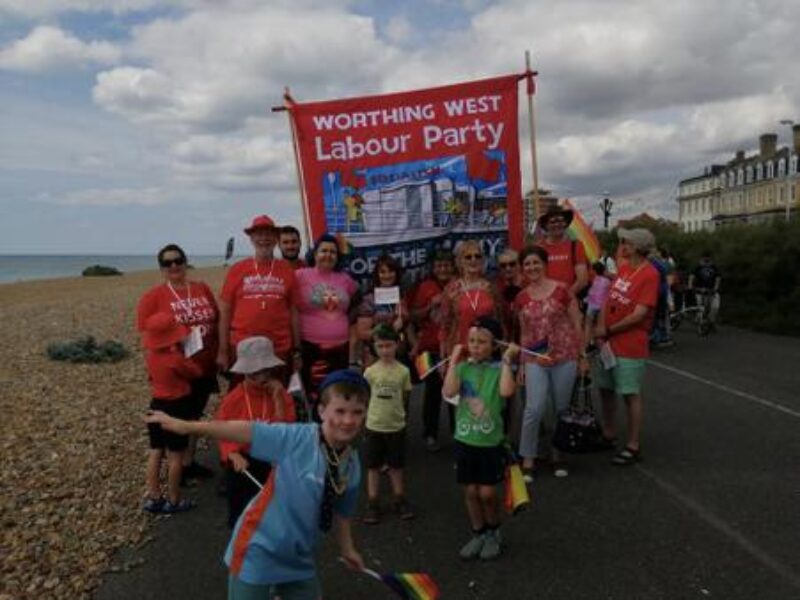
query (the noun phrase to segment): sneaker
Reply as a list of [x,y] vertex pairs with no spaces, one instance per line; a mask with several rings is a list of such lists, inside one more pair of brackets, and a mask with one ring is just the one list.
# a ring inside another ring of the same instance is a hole
[[369,501],[364,515],[362,518],[363,523],[372,525],[380,523],[380,507],[377,501]]
[[486,537],[486,533],[476,534],[474,533],[472,538],[462,547],[459,553],[460,557],[465,560],[470,560],[478,557],[481,553]]
[[425,446],[427,451],[434,453],[439,451],[440,447],[436,439],[431,436],[425,437]]
[[559,478],[564,478],[568,477],[569,473],[567,466],[563,463],[555,463],[553,466],[553,473],[554,477]]
[[411,504],[404,497],[400,497],[395,499],[394,504],[394,510],[398,515],[401,520],[408,520],[412,519],[416,517],[416,512]]
[[498,529],[497,529],[487,531],[484,537],[484,542],[480,551],[479,556],[481,560],[492,560],[498,557],[501,553],[501,537]]
[[145,501],[143,506],[143,510],[147,512],[156,514],[161,512],[165,501],[163,497],[156,498],[148,497]]
[[163,503],[160,512],[162,514],[173,514],[181,512],[185,512],[194,509],[198,505],[188,498],[184,498],[175,503],[168,500]]

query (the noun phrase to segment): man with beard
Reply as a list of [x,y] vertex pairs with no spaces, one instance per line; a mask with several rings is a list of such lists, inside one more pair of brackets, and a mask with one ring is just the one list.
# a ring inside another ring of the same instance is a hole
[[283,259],[287,261],[294,270],[306,267],[306,262],[300,258],[301,243],[299,230],[290,224],[279,228],[278,245]]

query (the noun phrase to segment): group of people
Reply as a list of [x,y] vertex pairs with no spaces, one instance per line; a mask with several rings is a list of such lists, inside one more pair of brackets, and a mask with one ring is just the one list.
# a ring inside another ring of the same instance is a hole
[[[277,227],[269,216],[257,216],[245,230],[255,252],[230,267],[218,298],[205,284],[187,278],[187,257],[180,247],[168,244],[157,255],[164,282],[145,293],[137,309],[152,391],[148,424],[150,440],[145,511],[171,514],[193,508],[191,500],[181,497],[181,481],[186,471],[197,477],[203,469],[192,461],[192,436],[205,435],[220,439],[220,454],[226,474],[232,537],[226,556],[231,598],[315,598],[320,595],[311,553],[319,534],[335,526],[342,554],[355,568],[364,567],[349,531],[362,471],[352,443],[364,432],[362,451],[367,472],[365,524],[379,523],[385,510],[380,498],[381,473],[387,472],[392,492],[391,510],[404,520],[416,517],[416,509],[405,496],[405,453],[410,391],[416,382],[423,385],[422,430],[426,449],[439,451],[441,404],[447,404],[449,429],[454,440],[457,482],[463,487],[471,534],[460,552],[461,558],[490,560],[502,553],[497,489],[509,460],[508,439],[517,447],[526,481],[532,482],[546,464],[558,478],[569,474],[565,458],[542,441],[543,421],[550,405],[556,414],[568,406],[577,377],[590,373],[590,354],[601,354],[593,376],[603,402],[603,444],[618,449],[611,462],[624,467],[641,459],[642,384],[650,330],[658,297],[659,274],[648,259],[656,241],[647,229],[620,230],[616,278],[588,265],[583,246],[565,236],[573,212],[558,208],[539,218],[545,239],[518,252],[509,248],[497,256],[498,275],[491,277],[482,240],[463,240],[452,250],[441,247],[432,254],[426,279],[406,287],[400,262],[387,254],[376,261],[371,289],[362,290],[345,269],[337,238],[327,234],[316,239],[304,262],[300,257],[300,235],[293,227]],[[230,385],[212,422],[200,420],[221,371]],[[619,395],[627,408],[627,436],[618,448],[615,412]],[[424,354],[441,367],[429,370],[422,381],[409,365]],[[162,496],[158,472],[166,454],[168,469],[166,496]],[[273,256],[277,245],[283,258]],[[581,297],[589,308],[582,313]]]

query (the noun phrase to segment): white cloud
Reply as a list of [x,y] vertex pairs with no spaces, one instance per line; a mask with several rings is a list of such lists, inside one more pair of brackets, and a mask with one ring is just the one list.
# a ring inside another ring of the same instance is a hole
[[91,64],[109,65],[118,61],[121,55],[120,48],[106,41],[96,41],[84,42],[67,32],[53,26],[39,26],[30,32],[28,36],[11,44],[0,51],[0,69],[37,72],[83,66]]
[[169,197],[168,191],[158,188],[151,187],[147,188],[86,189],[68,192],[56,195],[48,193],[41,194],[35,199],[40,202],[64,206],[101,206],[108,207],[132,205],[154,206],[166,203]]
[[403,16],[393,16],[386,25],[385,32],[388,39],[393,42],[399,44],[406,42],[411,38],[413,31],[413,27],[407,18]]

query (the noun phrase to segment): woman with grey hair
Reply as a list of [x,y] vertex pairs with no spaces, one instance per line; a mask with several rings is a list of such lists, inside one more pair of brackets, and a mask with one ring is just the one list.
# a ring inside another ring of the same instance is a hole
[[613,465],[626,466],[641,460],[641,427],[643,406],[642,389],[646,360],[649,355],[649,334],[653,321],[658,298],[659,274],[647,257],[655,246],[655,238],[648,229],[618,229],[620,264],[617,277],[612,285],[595,330],[597,343],[606,358],[596,371],[595,380],[600,391],[603,405],[603,436],[610,447],[614,443],[616,422],[616,397],[622,396],[627,410],[627,444],[612,459]]

